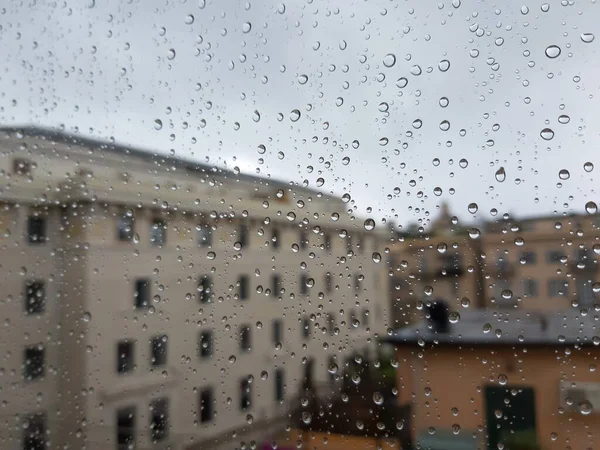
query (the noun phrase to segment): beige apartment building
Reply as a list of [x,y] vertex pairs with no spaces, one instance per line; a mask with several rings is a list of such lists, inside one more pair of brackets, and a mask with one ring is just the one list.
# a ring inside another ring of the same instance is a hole
[[61,449],[202,449],[233,448],[256,439],[257,443],[285,425],[287,405],[305,386],[336,382],[346,363],[358,354],[368,357],[373,351],[377,335],[390,327],[387,262],[374,263],[373,253],[385,254],[390,232],[380,226],[365,231],[364,220],[351,218],[346,204],[336,196],[303,187],[234,173],[199,164],[59,132],[33,128],[1,130],[0,245],[2,327],[0,333],[0,448]]
[[399,236],[391,246],[390,261],[393,278],[391,284],[391,299],[396,327],[403,326],[421,318],[424,310],[421,306],[434,299],[444,299],[452,311],[459,312],[471,308],[521,308],[542,311],[560,310],[575,307],[591,308],[597,300],[600,288],[596,255],[600,253],[599,233],[600,215],[557,215],[519,219],[504,217],[496,221],[472,226],[462,225],[452,218],[448,207],[444,204],[438,217],[424,233]]

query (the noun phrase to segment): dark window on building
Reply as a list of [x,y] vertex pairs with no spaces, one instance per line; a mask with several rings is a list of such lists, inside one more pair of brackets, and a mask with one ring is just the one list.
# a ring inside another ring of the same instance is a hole
[[560,250],[549,250],[546,255],[547,263],[552,264],[556,264],[561,263],[561,259],[566,255],[563,254],[565,253]]
[[42,378],[45,373],[45,348],[40,344],[32,346],[26,347],[24,351],[24,377],[26,381],[33,381]]
[[357,319],[355,310],[351,309],[349,313],[349,319],[348,324],[350,329],[354,329],[355,327],[355,322]]
[[332,272],[327,272],[325,276],[326,291],[327,293],[331,293],[333,289],[333,275],[330,273]]
[[300,284],[299,288],[301,296],[302,295],[307,295],[308,293],[308,284],[307,286],[308,279],[308,275],[304,273],[300,275]]
[[30,414],[23,417],[23,450],[46,450],[46,415],[43,413],[33,413],[35,414]]
[[528,297],[537,297],[538,295],[538,284],[537,280],[531,279],[524,279],[523,282],[523,294]]
[[151,338],[151,367],[158,367],[163,366],[167,364],[167,344],[168,340],[167,335],[161,335]]
[[135,407],[126,407],[118,409],[116,413],[117,431],[117,436],[118,450],[127,450],[135,447],[136,435],[135,424],[136,416],[135,418],[136,412]]
[[302,321],[302,336],[305,340],[309,338],[310,336],[310,320],[308,317],[304,317]]
[[241,300],[245,300],[248,298],[249,292],[249,279],[247,275],[243,275],[238,278],[239,291],[239,299]]
[[331,236],[329,233],[325,233],[324,236],[324,246],[326,250],[331,250],[332,248]]
[[363,327],[367,327],[369,324],[369,312],[367,309],[363,309],[362,314],[362,325]]
[[212,286],[211,288],[212,281],[210,277],[206,276],[201,276],[198,283],[198,299],[200,303],[209,303],[212,299]]
[[30,280],[25,282],[24,291],[25,309],[26,315],[41,314],[45,311],[46,298],[45,291],[45,283],[40,280]]
[[328,365],[327,369],[328,373],[328,378],[330,382],[331,382],[335,381],[335,377],[337,370],[337,366],[335,357],[331,354],[328,358]]
[[212,245],[212,229],[210,225],[206,224],[201,224],[197,226],[198,236],[198,245],[206,247]]
[[249,228],[247,224],[242,224],[239,226],[238,233],[238,241],[241,245],[243,247],[247,247],[249,243],[248,234]]
[[307,230],[302,230],[300,234],[300,238],[299,247],[303,250],[308,248],[308,235],[306,231]]
[[280,233],[278,229],[273,229],[272,232],[271,244],[274,250],[275,249],[279,249],[281,244]]
[[118,341],[117,348],[117,373],[127,373],[133,371],[134,367],[134,342],[126,340]]
[[354,287],[355,291],[359,291],[361,287],[361,278],[358,274],[354,276]]
[[279,403],[283,402],[284,398],[284,369],[275,369],[275,401]]
[[203,423],[212,422],[214,415],[214,401],[213,390],[209,387],[201,389],[199,396],[199,408],[200,422]]
[[141,279],[135,279],[134,296],[134,303],[136,309],[141,309],[146,308],[150,306],[150,280],[145,278]]
[[566,280],[560,279],[549,279],[548,282],[548,295],[551,297],[564,296],[568,296],[568,284]]
[[40,244],[46,242],[47,238],[47,222],[45,217],[37,216],[29,216],[27,220],[27,234],[28,242],[34,244]]
[[240,333],[239,339],[240,350],[246,352],[250,351],[251,349],[251,330],[249,326],[247,325],[243,325],[240,328],[239,334]]
[[199,336],[199,357],[202,359],[210,359],[213,355],[213,331],[202,331]]
[[272,321],[273,330],[272,328],[273,334],[272,333],[273,342],[276,344],[282,343],[283,339],[283,325],[281,320],[280,319],[276,319]]
[[151,228],[151,242],[153,246],[162,246],[166,244],[166,240],[167,226],[165,222],[159,219],[155,219],[152,223]]
[[363,254],[364,252],[365,243],[365,239],[363,235],[359,235],[358,238],[357,247],[360,253]]
[[151,436],[153,441],[162,441],[168,437],[169,421],[168,399],[164,398],[153,400],[150,404],[150,409],[151,413],[150,418],[150,428]]
[[331,337],[332,336],[335,334],[336,321],[335,323],[335,317],[333,313],[329,313],[327,316],[328,326],[328,331]]
[[279,296],[281,289],[281,279],[280,275],[276,274],[275,273],[272,277],[272,290],[271,295],[277,297]]
[[120,216],[117,222],[118,240],[121,241],[132,241],[134,234],[134,219],[132,215],[128,214],[123,214],[125,215]]
[[252,385],[247,378],[243,378],[240,382],[240,409],[243,411],[247,410],[251,408],[252,398]]
[[25,175],[31,174],[32,170],[32,164],[29,160],[22,158],[15,158],[13,161],[13,173],[20,176]]
[[529,264],[533,265],[537,263],[537,255],[535,252],[531,251],[527,251],[522,253],[521,257],[525,262],[525,264]]

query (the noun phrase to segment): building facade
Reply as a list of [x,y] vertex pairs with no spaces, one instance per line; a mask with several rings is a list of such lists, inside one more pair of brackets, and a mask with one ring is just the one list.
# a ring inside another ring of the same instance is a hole
[[443,207],[440,216],[425,233],[399,235],[391,246],[390,259],[392,274],[391,299],[396,327],[404,326],[422,318],[425,309],[421,306],[434,299],[443,299],[454,312],[476,308],[525,309],[535,311],[557,311],[572,308],[593,308],[600,293],[597,258],[600,253],[600,243],[598,235],[600,216],[596,214],[549,216],[518,219],[506,216],[496,221],[468,227],[459,225],[451,217],[447,207]]
[[1,447],[39,449],[45,441],[50,448],[137,449],[231,448],[231,444],[265,438],[261,424],[284,427],[287,402],[308,385],[333,382],[357,353],[369,358],[377,336],[390,326],[385,251],[389,235],[381,226],[367,232],[362,221],[347,214],[347,205],[337,197],[302,187],[233,173],[204,165],[57,132],[28,128],[2,130],[0,235],[4,318],[0,341],[3,358]]

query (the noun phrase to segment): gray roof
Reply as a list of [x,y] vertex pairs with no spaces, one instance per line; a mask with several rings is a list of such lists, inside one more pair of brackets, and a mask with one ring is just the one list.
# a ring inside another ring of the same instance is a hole
[[450,323],[448,331],[444,333],[436,332],[426,322],[396,330],[390,335],[382,337],[382,341],[403,346],[428,347],[432,345],[449,346],[467,345],[472,346],[531,346],[600,345],[600,334],[597,312],[592,308],[588,311],[571,309],[546,313],[522,310],[485,309],[460,312],[460,318],[454,323]]
[[[26,137],[37,138],[50,142],[54,142],[94,149],[115,154],[126,157],[130,156],[154,162],[158,162],[162,165],[176,167],[184,169],[189,173],[206,174],[213,177],[262,185],[268,185],[285,189],[292,187],[294,191],[309,194],[316,194],[320,191],[290,183],[280,180],[240,173],[235,173],[231,170],[224,169],[217,166],[203,163],[189,159],[169,156],[152,149],[147,149],[121,144],[113,140],[109,141],[66,131],[62,129],[48,128],[29,125],[21,126],[0,126],[0,132],[12,136],[17,136],[21,139]],[[324,198],[334,198],[339,201],[340,199],[328,193],[322,192]]]

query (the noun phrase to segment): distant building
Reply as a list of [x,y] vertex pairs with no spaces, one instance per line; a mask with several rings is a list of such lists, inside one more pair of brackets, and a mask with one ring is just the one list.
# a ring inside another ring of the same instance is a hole
[[1,130],[0,193],[0,280],[2,284],[0,342],[2,369],[0,448],[38,450],[48,441],[48,448],[137,449],[231,448],[231,441],[258,441],[285,425],[288,402],[308,385],[330,383],[330,359],[342,368],[352,355],[372,353],[374,337],[389,327],[386,262],[374,263],[373,252],[384,256],[389,232],[380,226],[369,232],[346,213],[348,207],[336,196],[293,185],[230,172],[206,165],[59,132],[32,128]]
[[596,314],[581,314],[575,311],[558,314],[497,309],[465,312],[455,323],[446,323],[447,330],[440,329],[441,323],[422,323],[399,330],[385,340],[395,347],[398,362],[397,379],[399,405],[411,408],[412,416],[410,427],[412,441],[424,449],[494,449],[501,448],[524,449],[556,449],[573,448],[600,449],[600,444],[592,432],[600,427],[600,383],[596,369],[600,355],[600,340]]
[[540,311],[561,310],[572,308],[593,308],[600,295],[597,257],[600,252],[600,215],[547,216],[518,219],[507,217],[479,225],[465,226],[451,219],[448,207],[443,205],[440,215],[427,230],[397,236],[391,247],[390,262],[393,275],[390,288],[394,319],[397,327],[422,319],[426,303],[434,298],[443,298],[452,310],[459,312],[474,308],[527,309]]

